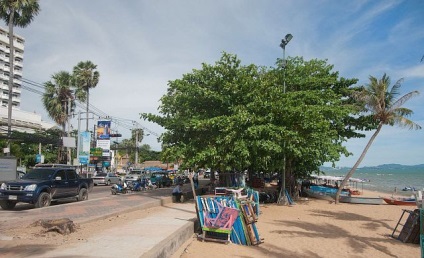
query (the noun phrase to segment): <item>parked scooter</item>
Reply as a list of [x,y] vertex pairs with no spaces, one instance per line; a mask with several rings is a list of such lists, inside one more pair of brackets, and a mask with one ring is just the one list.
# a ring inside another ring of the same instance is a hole
[[142,178],[144,179],[140,179],[135,182],[131,181],[128,182],[127,185],[128,183],[128,188],[132,191],[138,191],[145,190],[146,180],[146,179]]
[[119,193],[125,194],[131,190],[128,186],[126,182],[122,183],[124,184],[116,184],[112,185],[111,190],[112,195],[115,195]]
[[155,185],[153,185],[150,179],[151,178],[142,178],[140,182],[134,186],[135,191],[139,191],[143,190],[144,191],[151,190],[155,188]]

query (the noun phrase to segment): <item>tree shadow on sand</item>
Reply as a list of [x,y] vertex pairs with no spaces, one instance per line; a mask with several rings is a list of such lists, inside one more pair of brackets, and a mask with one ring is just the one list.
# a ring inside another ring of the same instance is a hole
[[[295,228],[295,230],[275,230],[271,232],[289,237],[293,237],[322,238],[323,240],[327,240],[344,238],[349,239],[348,243],[354,250],[358,254],[363,254],[366,247],[370,247],[379,251],[390,257],[397,257],[395,254],[391,253],[389,249],[385,246],[379,243],[387,243],[388,239],[383,237],[372,237],[356,235],[340,227],[331,224],[321,225],[306,222],[277,220],[276,219],[275,224],[281,224],[289,228]],[[313,210],[314,216],[324,216],[332,219],[333,220],[345,220],[347,224],[350,221],[361,221],[365,222],[361,227],[374,230],[381,227],[392,230],[388,223],[380,220],[373,220],[372,218],[365,216],[347,212],[335,212],[320,210]]]

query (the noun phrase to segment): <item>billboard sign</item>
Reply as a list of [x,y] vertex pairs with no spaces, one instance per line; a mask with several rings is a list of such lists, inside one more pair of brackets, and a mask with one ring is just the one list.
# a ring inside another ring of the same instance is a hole
[[110,138],[110,131],[111,121],[106,121],[102,120],[104,121],[98,121],[97,126],[97,139],[100,140],[109,140]]
[[88,164],[89,159],[90,155],[90,147],[91,137],[91,133],[87,131],[80,133],[79,144],[79,154],[78,152],[79,162],[82,164]]

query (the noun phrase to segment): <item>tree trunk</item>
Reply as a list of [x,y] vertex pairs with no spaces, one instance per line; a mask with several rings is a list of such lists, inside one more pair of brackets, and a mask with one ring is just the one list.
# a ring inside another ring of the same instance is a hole
[[73,221],[67,218],[62,218],[64,219],[44,220],[39,220],[33,223],[33,226],[41,226],[46,229],[46,232],[49,232],[54,231],[59,233],[63,235],[67,235],[76,231],[78,227],[78,226],[73,223]]
[[339,198],[342,190],[348,181],[354,173],[359,165],[362,161],[371,145],[380,131],[383,125],[383,124],[381,121],[376,131],[372,136],[366,146],[361,155],[357,161],[352,168],[345,177],[341,184],[340,185],[336,194],[335,200],[335,204],[338,204],[339,202]]
[[[86,108],[86,131],[88,131],[88,127],[89,121],[88,123],[89,119],[88,121],[89,117],[89,112],[88,114],[89,110],[89,88],[87,85],[87,100],[86,105],[87,103]],[[95,135],[95,132],[93,132],[93,135]]]

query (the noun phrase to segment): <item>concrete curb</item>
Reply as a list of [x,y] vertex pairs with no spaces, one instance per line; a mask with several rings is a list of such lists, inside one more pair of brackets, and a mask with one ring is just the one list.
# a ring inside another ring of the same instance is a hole
[[143,258],[164,258],[172,256],[180,247],[183,244],[190,238],[193,236],[195,228],[195,219],[193,219],[189,222],[188,222],[166,238],[140,257]]

